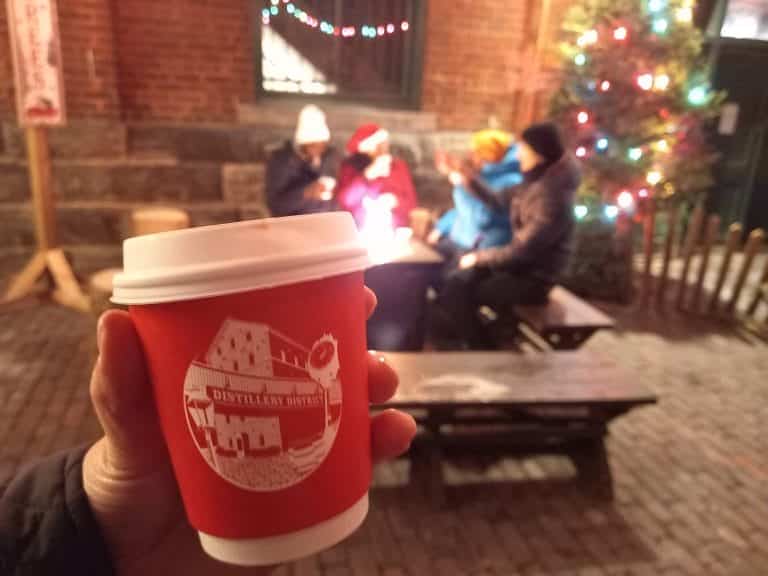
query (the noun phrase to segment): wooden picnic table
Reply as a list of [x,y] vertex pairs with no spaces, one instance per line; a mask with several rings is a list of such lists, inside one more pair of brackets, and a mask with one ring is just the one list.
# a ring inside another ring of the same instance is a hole
[[572,458],[582,478],[602,487],[604,495],[612,496],[610,472],[604,441],[610,421],[636,407],[654,403],[657,398],[638,382],[638,377],[621,370],[614,362],[587,351],[525,355],[500,352],[468,352],[388,353],[385,358],[400,375],[400,387],[395,397],[383,407],[401,409],[413,413],[422,431],[412,453],[412,472],[427,474],[432,499],[438,506],[445,500],[441,470],[443,458],[454,454],[509,453],[519,454],[564,453]]

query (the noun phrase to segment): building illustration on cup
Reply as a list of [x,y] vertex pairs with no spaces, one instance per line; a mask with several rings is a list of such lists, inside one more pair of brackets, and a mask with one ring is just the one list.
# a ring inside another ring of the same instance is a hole
[[187,372],[184,385],[184,404],[187,423],[195,445],[208,465],[224,479],[245,490],[265,492],[285,489],[304,480],[321,465],[332,448],[340,423],[342,400],[337,340],[330,334],[323,335],[308,348],[267,325],[227,318],[203,358],[192,362]]

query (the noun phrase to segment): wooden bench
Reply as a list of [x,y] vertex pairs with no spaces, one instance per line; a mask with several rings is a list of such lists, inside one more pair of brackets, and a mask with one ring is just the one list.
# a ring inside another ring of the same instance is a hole
[[550,292],[548,304],[541,306],[518,306],[513,309],[517,319],[523,323],[523,335],[540,347],[547,347],[557,350],[576,350],[599,330],[615,328],[614,320],[599,310],[561,286],[557,286]]
[[576,465],[580,479],[586,479],[592,488],[599,487],[603,496],[612,498],[612,484],[604,441],[610,421],[636,407],[656,402],[656,397],[639,384],[636,377],[626,374],[609,361],[583,351],[577,353],[521,355],[498,352],[387,353],[387,360],[400,376],[400,387],[394,399],[379,408],[398,408],[412,413],[420,426],[420,433],[410,453],[412,458],[411,482],[426,478],[431,499],[437,507],[444,502],[442,463],[444,457],[464,454],[479,455],[559,453],[570,455]]

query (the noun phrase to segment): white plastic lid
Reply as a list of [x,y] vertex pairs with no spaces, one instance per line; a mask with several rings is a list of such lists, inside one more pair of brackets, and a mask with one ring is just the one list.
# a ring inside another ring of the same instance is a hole
[[112,302],[129,305],[161,303],[196,299],[288,284],[334,276],[364,269],[369,263],[367,252],[360,242],[353,218],[345,211],[319,214],[258,220],[194,228],[135,237],[125,241],[123,245],[124,271],[114,278]]

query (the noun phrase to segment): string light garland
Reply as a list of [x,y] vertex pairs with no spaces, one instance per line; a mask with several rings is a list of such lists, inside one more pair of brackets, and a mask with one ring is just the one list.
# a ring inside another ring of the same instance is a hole
[[628,35],[628,29],[623,26],[614,29],[613,34],[614,39],[618,41],[623,41],[627,39]]
[[322,33],[339,38],[353,38],[359,36],[368,39],[375,39],[400,33],[407,33],[410,29],[410,23],[406,20],[399,22],[389,22],[373,25],[366,24],[358,26],[354,25],[340,25],[318,18],[312,14],[299,8],[290,0],[270,0],[270,5],[262,9],[262,23],[270,26],[272,19],[284,13],[291,16],[306,27],[318,30]]

